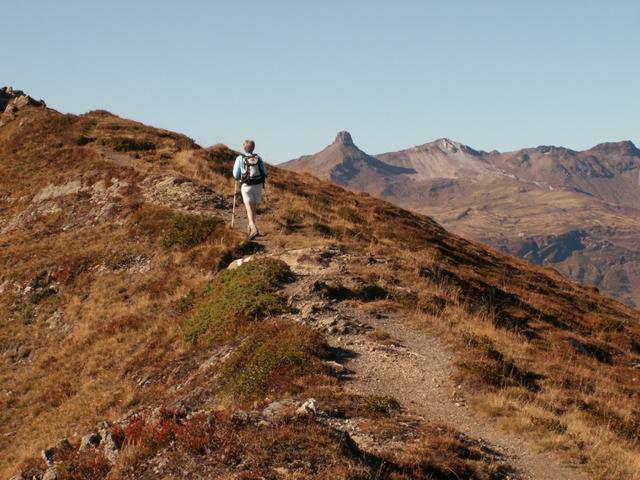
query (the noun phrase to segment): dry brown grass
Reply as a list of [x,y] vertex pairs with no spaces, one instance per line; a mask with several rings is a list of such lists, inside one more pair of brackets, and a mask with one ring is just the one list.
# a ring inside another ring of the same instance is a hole
[[[162,235],[176,222],[174,212],[145,204],[135,186],[141,177],[136,170],[101,160],[103,148],[110,148],[109,138],[126,138],[118,123],[142,143],[154,142],[154,150],[131,152],[130,162],[149,163],[154,170],[161,154],[194,146],[184,137],[138,126],[132,131],[130,123],[100,112],[83,117],[63,116],[51,111],[25,112],[21,127],[14,121],[0,132],[0,159],[8,174],[0,179],[0,192],[18,200],[3,205],[2,217],[6,219],[25,209],[34,193],[46,186],[64,184],[76,177],[113,182],[113,178],[128,182],[130,186],[112,213],[100,220],[74,226],[72,222],[94,208],[81,193],[65,197],[66,208],[35,223],[25,223],[25,227],[2,234],[2,280],[11,282],[0,298],[0,311],[7,319],[0,329],[0,381],[3,393],[0,403],[0,448],[3,452],[0,476],[27,455],[64,437],[89,431],[98,420],[117,417],[130,408],[145,401],[166,367],[179,360],[186,350],[176,336],[175,304],[214,272],[225,255],[239,243],[235,233],[207,224],[206,236],[188,225],[177,232],[180,245],[169,248]],[[42,270],[50,272],[58,292],[41,299],[16,296],[14,288],[23,288]],[[60,313],[64,325],[51,327],[45,322],[55,312]],[[77,145],[76,139],[81,134],[106,140]]]
[[[418,293],[416,311],[409,311],[416,321],[448,337],[459,353],[460,377],[480,395],[495,396],[508,395],[510,402],[500,409],[492,402],[491,414],[523,423],[524,427],[516,430],[538,442],[542,448],[563,452],[592,471],[597,478],[610,478],[613,471],[620,478],[637,478],[633,460],[638,452],[637,401],[639,390],[638,375],[630,366],[639,359],[636,346],[639,334],[638,313],[618,303],[599,296],[592,290],[566,280],[552,270],[535,267],[441,232],[438,227],[387,205],[366,206],[367,196],[350,194],[348,202],[358,197],[368,225],[368,241],[349,235],[333,239],[348,247],[364,244],[372,254],[397,259],[397,264],[380,268],[369,265],[360,268],[366,273],[379,272],[379,280],[394,276]],[[330,207],[287,197],[286,189],[283,194],[289,212],[296,211],[295,228],[281,230],[286,246],[305,246],[321,241],[313,234],[312,225],[319,216],[332,225],[342,223]],[[304,177],[297,189],[298,197],[314,199],[316,182]],[[432,279],[421,276],[420,269],[425,266],[435,273]],[[336,190],[334,204],[341,205],[345,193]],[[602,431],[610,432],[603,442]],[[572,345],[586,345],[583,351]],[[512,428],[509,421],[504,421],[505,428]],[[342,228],[357,228],[347,223]],[[358,266],[350,266],[351,271],[358,271]]]
[[[538,326],[533,337],[528,329],[523,332],[502,327],[494,310],[477,310],[476,306],[460,299],[459,289],[451,284],[427,282],[420,295],[429,298],[445,298],[450,301],[441,311],[419,308],[413,315],[414,322],[447,337],[458,352],[459,380],[476,392],[473,402],[476,411],[488,417],[496,418],[505,429],[531,439],[542,449],[563,453],[578,463],[583,463],[598,479],[619,478],[637,479],[637,459],[640,452],[636,393],[638,376],[624,376],[627,361],[622,357],[607,363],[596,357],[575,352],[565,339],[565,332],[546,326]],[[592,338],[612,342],[612,336],[605,340],[597,331]],[[584,335],[585,327],[575,328]]]
[[[154,472],[164,476],[213,476],[235,473],[238,478],[276,478],[276,473],[291,472],[296,478],[307,479],[315,478],[413,480],[470,478],[493,480],[503,479],[508,470],[503,464],[498,463],[478,445],[445,428],[426,427],[415,420],[398,416],[394,407],[386,410],[382,418],[377,410],[374,419],[362,422],[363,431],[381,438],[412,437],[409,448],[373,454],[362,451],[346,436],[322,423],[306,418],[287,417],[276,423],[240,425],[232,420],[230,412],[221,410],[214,413],[198,414],[188,418],[176,411],[164,410],[157,416],[139,416],[125,424],[112,427],[111,434],[123,448],[116,464],[111,466],[97,450],[77,455],[59,455],[58,471],[61,479],[67,480],[94,479],[134,479]],[[42,461],[31,460],[23,469],[37,475],[46,469]],[[397,425],[400,420],[403,425],[411,424],[411,431]],[[375,398],[376,405],[388,399]]]
[[[552,270],[533,266],[442,232],[436,225],[388,205],[370,200],[366,195],[349,194],[302,175],[296,178],[298,185],[293,190],[275,182],[287,212],[278,227],[282,246],[307,246],[326,239],[327,235],[314,233],[313,224],[319,220],[332,226],[334,232],[332,240],[350,248],[367,248],[374,255],[395,258],[398,264],[382,267],[363,266],[360,270],[371,275],[374,270],[379,273],[378,281],[394,276],[418,293],[416,311],[409,311],[416,321],[449,338],[459,353],[460,376],[470,388],[487,397],[508,395],[510,402],[502,409],[491,408],[491,414],[506,418],[505,428],[511,429],[514,422],[522,422],[525,427],[516,430],[538,442],[541,448],[562,452],[591,470],[597,478],[611,478],[612,471],[620,478],[637,479],[634,459],[638,452],[638,413],[639,375],[630,367],[640,359],[636,347],[640,333],[637,312],[565,279]],[[360,238],[353,233],[359,226],[341,218],[332,205],[341,206],[356,201],[367,224],[367,234]],[[321,193],[331,192],[333,203],[324,202]],[[429,267],[434,277],[420,275],[422,267]],[[602,432],[608,432],[605,442]]]
[[[168,390],[193,372],[210,353],[181,343],[176,328],[188,309],[190,292],[197,291],[232,254],[240,239],[224,227],[199,237],[202,243],[167,246],[162,239],[173,218],[171,209],[149,205],[141,197],[137,185],[148,174],[187,176],[223,194],[234,190],[229,174],[235,153],[222,145],[200,150],[188,138],[98,112],[79,117],[26,109],[0,131],[0,162],[6,174],[0,178],[1,222],[26,209],[34,193],[50,184],[59,185],[82,175],[92,181],[120,179],[129,183],[115,209],[99,221],[64,228],[92,210],[82,195],[69,196],[63,209],[1,235],[0,281],[23,287],[43,269],[53,272],[59,292],[32,301],[17,297],[11,286],[0,295],[0,315],[7,319],[0,327],[0,423],[1,475],[26,456],[64,436],[85,432],[103,418],[116,418],[133,406],[144,406],[150,398],[172,398]],[[393,260],[352,267],[362,278],[389,291],[388,298],[369,303],[363,308],[402,311],[420,325],[448,338],[458,353],[461,377],[476,394],[477,410],[498,418],[508,428],[532,437],[545,449],[559,450],[585,463],[600,478],[638,478],[637,400],[639,391],[637,370],[631,366],[640,360],[640,314],[562,278],[557,272],[533,266],[447,233],[437,223],[362,194],[350,193],[307,176],[272,168],[267,186],[268,200],[260,216],[274,249],[328,244]],[[366,478],[362,463],[339,452],[340,442],[316,425],[298,425],[269,431],[263,443],[248,446],[256,473],[274,466],[263,456],[278,443],[282,455],[314,434],[324,442],[318,469],[333,478]],[[447,435],[442,441],[432,431],[432,440],[446,444],[430,454],[418,447],[404,457],[384,461],[394,465],[387,478],[429,478],[432,466],[456,458],[465,450]],[[315,395],[340,390],[333,378],[315,373],[294,380],[300,391]],[[156,148],[116,152],[113,141],[129,137],[135,144],[152,143]],[[477,469],[477,478],[493,478],[491,470],[480,459],[471,466],[463,462],[460,474]],[[44,321],[59,310],[72,331],[50,328]],[[149,269],[134,269],[140,254],[149,258]],[[194,383],[211,389],[210,379],[195,375]],[[142,446],[126,463],[136,464],[145,453]],[[442,470],[437,478],[456,478]],[[248,430],[246,441],[259,437]]]

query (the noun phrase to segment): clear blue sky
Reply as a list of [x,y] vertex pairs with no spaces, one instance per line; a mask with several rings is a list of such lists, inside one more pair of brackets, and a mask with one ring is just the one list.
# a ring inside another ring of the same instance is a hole
[[437,1],[257,1],[92,1],[1,1],[3,52],[0,83],[23,89],[61,111],[76,113],[102,108],[127,118],[185,133],[203,145],[222,142],[238,149],[245,138],[253,137],[264,157],[275,163],[319,150],[332,141],[338,130],[349,130],[360,147],[372,154],[401,149],[445,136],[484,150],[508,150],[549,143],[582,150],[602,141],[632,140],[640,144],[640,4],[637,0]]

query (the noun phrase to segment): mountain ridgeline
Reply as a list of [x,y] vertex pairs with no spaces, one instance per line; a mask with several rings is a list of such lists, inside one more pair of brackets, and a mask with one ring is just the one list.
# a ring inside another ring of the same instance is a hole
[[[430,217],[308,175],[270,166],[266,200],[259,209],[260,238],[247,241],[245,213],[234,205],[231,170],[238,153],[223,144],[203,148],[187,136],[126,119],[102,110],[76,115],[60,113],[16,90],[2,89],[4,108],[0,121],[0,391],[0,478],[19,480],[257,479],[416,480],[606,480],[640,480],[640,312],[557,273],[448,231]],[[499,182],[510,175],[490,161],[490,156],[444,140],[423,148],[441,159],[433,166],[365,155],[345,132],[322,155],[324,172],[334,180],[369,185],[375,178],[379,196],[414,186],[422,169],[437,168],[448,175],[433,181],[428,204],[473,184],[466,174]],[[584,226],[521,240],[522,256],[570,261],[594,233]],[[517,183],[509,188],[542,195],[577,193]],[[478,216],[475,210],[448,213],[464,218]],[[631,161],[618,167],[634,173]]]
[[406,208],[433,216],[439,222],[457,233],[485,242],[506,252],[520,256],[538,264],[553,266],[564,274],[585,284],[594,286],[632,306],[640,305],[640,152],[631,141],[600,144],[588,150],[578,151],[560,147],[543,146],[510,152],[480,151],[445,138],[396,152],[369,155],[356,147],[347,132],[341,132],[332,144],[317,154],[304,156],[282,164],[283,168],[310,173],[352,190],[366,192]]

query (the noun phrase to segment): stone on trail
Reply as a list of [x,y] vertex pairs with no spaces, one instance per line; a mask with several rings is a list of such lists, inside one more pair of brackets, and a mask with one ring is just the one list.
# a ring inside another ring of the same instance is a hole
[[251,261],[255,259],[254,255],[250,256],[244,257],[240,259],[234,260],[231,263],[227,268],[231,270],[236,269],[242,265]]

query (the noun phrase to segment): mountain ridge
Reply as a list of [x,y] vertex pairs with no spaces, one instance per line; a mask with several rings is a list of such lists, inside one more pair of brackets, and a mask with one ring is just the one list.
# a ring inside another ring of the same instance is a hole
[[[478,239],[515,255],[522,251],[523,236],[535,244],[545,243],[552,237],[562,244],[568,232],[581,228],[588,232],[590,245],[600,244],[608,239],[614,241],[615,253],[606,254],[589,250],[555,263],[551,258],[534,256],[539,261],[557,265],[566,274],[593,284],[633,305],[640,305],[640,286],[634,260],[640,258],[640,250],[634,246],[627,232],[638,228],[637,221],[640,204],[640,151],[630,140],[600,143],[586,150],[578,151],[562,147],[544,145],[508,152],[484,152],[445,137],[421,145],[373,156],[386,163],[409,171],[381,176],[372,168],[365,173],[353,172],[352,177],[361,179],[352,182],[349,177],[335,177],[315,169],[317,156],[304,156],[304,167],[297,159],[281,165],[286,168],[308,172],[353,190],[364,191],[407,208],[430,215],[458,233]],[[614,267],[619,271],[608,280],[607,263],[626,258],[626,265]],[[619,231],[609,238],[597,227],[609,221]],[[588,264],[590,259],[596,261],[595,271],[585,277],[583,270],[594,270]],[[332,161],[334,166],[342,164],[337,154]],[[569,248],[559,244],[557,249]]]
[[263,239],[247,242],[245,214],[237,208],[234,229],[231,169],[238,153],[221,144],[203,149],[186,136],[98,111],[77,116],[25,104],[0,129],[0,287],[0,476],[23,480],[58,477],[62,480],[161,478],[351,478],[399,480],[503,479],[576,480],[614,474],[622,480],[637,480],[639,411],[640,313],[554,272],[451,233],[429,217],[306,175],[270,167],[268,199],[258,210]]

